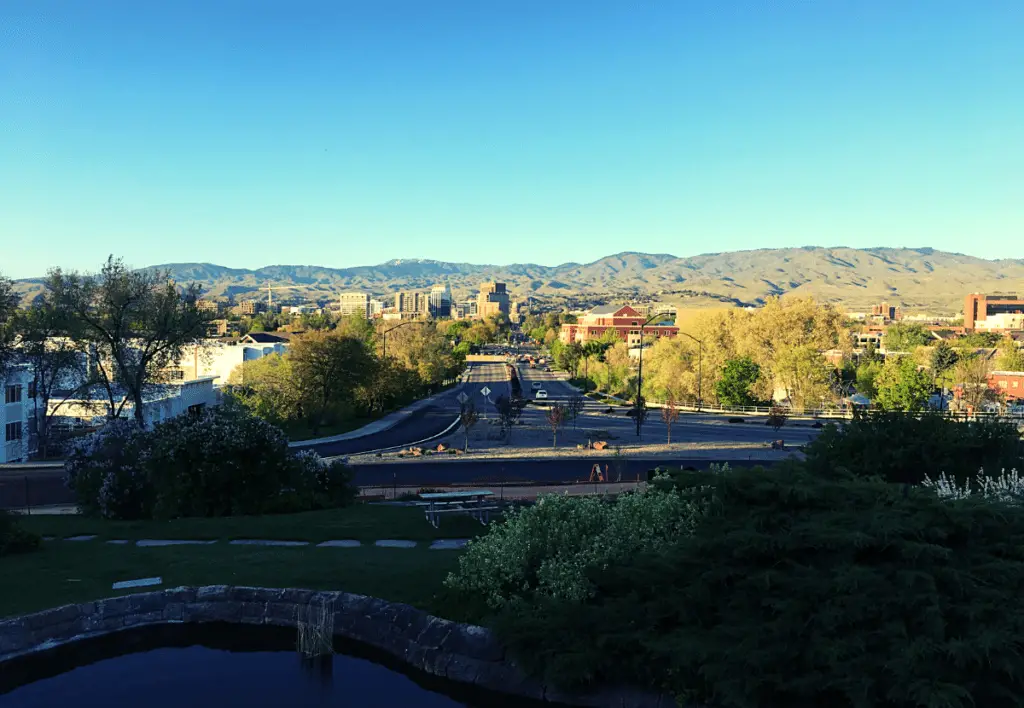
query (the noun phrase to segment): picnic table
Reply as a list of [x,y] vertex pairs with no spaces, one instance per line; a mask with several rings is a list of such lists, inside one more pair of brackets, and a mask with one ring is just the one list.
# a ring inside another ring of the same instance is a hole
[[440,514],[457,513],[467,514],[486,526],[490,519],[490,512],[499,510],[498,506],[488,503],[489,499],[493,496],[493,492],[488,490],[475,490],[473,491],[461,491],[419,494],[419,498],[426,502],[425,512],[428,522],[438,528]]

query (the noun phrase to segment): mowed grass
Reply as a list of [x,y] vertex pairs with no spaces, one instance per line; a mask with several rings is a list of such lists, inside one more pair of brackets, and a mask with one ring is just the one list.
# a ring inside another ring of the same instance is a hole
[[56,515],[18,516],[19,523],[27,530],[46,536],[53,536],[59,539],[77,535],[98,535],[98,540],[123,539],[168,539],[211,540],[262,539],[306,541],[315,543],[329,540],[352,539],[363,541],[386,539],[403,539],[426,541],[442,538],[472,538],[486,531],[484,526],[465,515],[451,514],[442,518],[438,530],[429,524],[420,508],[377,505],[359,503],[345,508],[292,514],[244,517],[190,518],[161,521],[112,521],[75,515]]
[[[0,558],[0,617],[23,614],[67,604],[183,585],[209,585],[218,584],[336,590],[358,593],[406,603],[428,610],[447,573],[457,567],[459,551],[431,551],[424,546],[413,549],[361,548],[275,548],[217,545],[143,548],[105,544],[95,540],[82,542],[46,541],[38,552]],[[120,591],[110,589],[115,581],[161,576],[163,586]]]

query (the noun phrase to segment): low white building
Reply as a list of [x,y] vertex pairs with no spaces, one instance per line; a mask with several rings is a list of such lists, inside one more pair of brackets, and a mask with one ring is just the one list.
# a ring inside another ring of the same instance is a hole
[[2,380],[3,399],[0,405],[0,430],[4,436],[0,440],[0,463],[27,461],[29,454],[29,425],[31,418],[30,384],[32,379],[28,366],[13,366]]
[[[206,376],[173,384],[153,385],[143,399],[143,413],[147,426],[158,423],[188,412],[196,412],[204,408],[219,405],[220,393],[214,386],[215,376]],[[51,413],[54,425],[59,428],[70,428],[101,425],[109,412],[107,393],[102,387],[96,387],[87,396],[70,399],[60,404],[51,401]],[[134,419],[134,404],[129,399],[120,410],[120,418]],[[115,401],[120,402],[127,395],[122,391],[115,391]]]
[[228,343],[210,340],[191,347],[189,352],[179,360],[173,370],[172,376],[182,381],[189,381],[207,377],[217,377],[217,386],[226,385],[231,374],[243,363],[256,360],[272,354],[282,354],[287,351],[288,343],[282,338],[274,337],[275,341],[262,342],[262,336],[248,336],[237,343]]
[[1013,331],[1024,330],[1024,313],[1001,313],[997,314],[989,315],[986,318],[977,320],[975,324],[976,329],[986,331]]

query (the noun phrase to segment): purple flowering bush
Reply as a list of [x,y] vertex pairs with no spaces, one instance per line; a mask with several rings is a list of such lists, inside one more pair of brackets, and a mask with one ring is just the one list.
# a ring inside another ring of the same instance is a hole
[[145,473],[147,450],[144,432],[133,420],[117,419],[111,421],[96,433],[80,439],[75,443],[65,464],[66,484],[75,493],[82,513],[113,519],[135,519],[152,517],[154,497]]
[[325,461],[309,450],[294,454],[283,431],[240,407],[228,404],[166,421],[144,431],[116,421],[77,449],[68,462],[69,481],[78,495],[83,512],[110,518],[149,518],[206,517],[293,512],[341,506],[350,502],[356,495],[349,470],[341,463]]

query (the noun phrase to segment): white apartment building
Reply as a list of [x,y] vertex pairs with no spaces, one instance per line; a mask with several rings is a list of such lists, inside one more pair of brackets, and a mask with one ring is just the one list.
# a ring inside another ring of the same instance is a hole
[[1024,314],[1020,313],[999,313],[997,314],[990,314],[986,318],[977,320],[975,324],[976,329],[982,331],[1011,331],[1024,330]]
[[[220,404],[220,395],[213,385],[217,377],[208,376],[173,384],[155,385],[143,398],[143,413],[147,426],[164,421],[182,414]],[[107,393],[103,388],[96,388],[86,396],[72,399],[59,403],[51,400],[51,413],[55,427],[75,427],[79,425],[100,425],[108,414]],[[134,418],[134,404],[129,400],[121,410],[119,417],[129,419]],[[120,401],[125,395],[125,391],[115,391],[115,400]]]
[[213,340],[207,340],[191,347],[189,352],[179,360],[173,368],[172,378],[184,381],[190,381],[210,377],[217,379],[217,387],[227,384],[230,376],[241,364],[274,354],[286,353],[288,345],[286,341],[263,342],[253,341],[272,337],[255,332],[237,343],[229,343]]
[[382,313],[386,306],[384,300],[373,299],[369,299],[369,311],[371,317],[377,317]]
[[346,292],[340,294],[339,299],[341,316],[359,315],[365,318],[371,317],[371,301],[370,294],[365,292]]
[[21,365],[12,367],[4,378],[0,379],[3,397],[0,403],[0,430],[3,436],[0,440],[0,463],[27,461],[29,453],[29,425],[31,417],[31,399],[29,395],[32,376],[27,366]]

